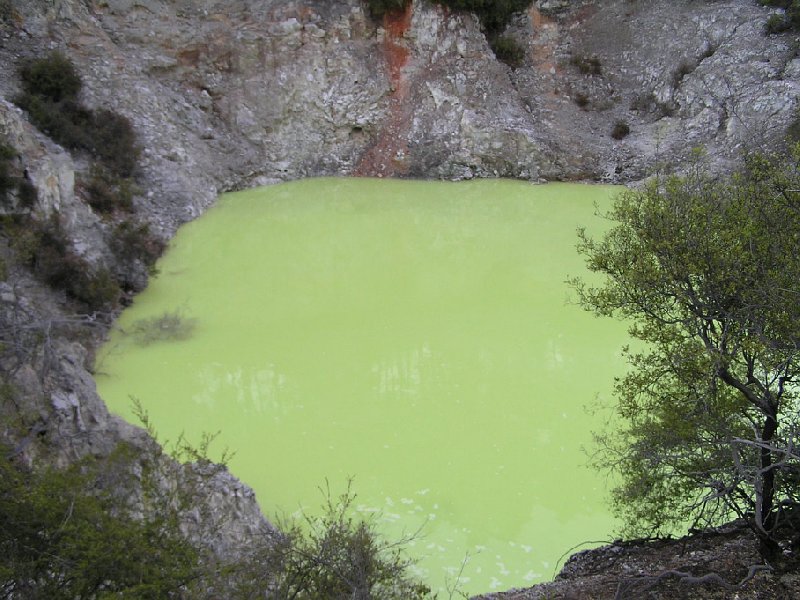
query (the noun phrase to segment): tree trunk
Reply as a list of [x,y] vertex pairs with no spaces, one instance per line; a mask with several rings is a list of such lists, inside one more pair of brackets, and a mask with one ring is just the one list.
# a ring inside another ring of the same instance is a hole
[[760,480],[756,480],[756,494],[760,501],[756,503],[755,529],[759,539],[759,554],[767,561],[772,561],[780,554],[780,548],[775,538],[776,515],[774,508],[775,482],[775,469],[773,468],[772,451],[766,447],[772,440],[778,428],[777,415],[777,410],[771,410],[765,419],[761,434],[761,440],[764,444],[760,451]]

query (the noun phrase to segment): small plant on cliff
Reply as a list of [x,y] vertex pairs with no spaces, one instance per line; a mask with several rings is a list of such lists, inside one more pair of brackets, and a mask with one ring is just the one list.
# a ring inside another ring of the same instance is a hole
[[620,140],[623,139],[629,135],[630,131],[630,127],[627,122],[622,120],[617,120],[612,128],[611,137],[616,140]]
[[387,13],[395,11],[400,11],[404,10],[411,0],[368,0],[367,4],[370,15],[376,19],[380,19]]
[[[38,195],[35,186],[23,175],[13,174],[12,160],[16,157],[17,153],[13,147],[0,141],[0,204],[7,209],[31,209],[35,204]],[[15,195],[16,205],[12,202]]]
[[800,29],[800,0],[760,0],[760,4],[767,6],[781,8],[785,11],[781,14],[774,14],[770,16],[765,25],[765,29],[766,33],[771,34]]
[[24,62],[18,71],[25,93],[45,99],[56,103],[68,100],[75,100],[82,86],[81,80],[73,64],[62,53],[54,52],[44,58]]
[[570,64],[577,68],[580,73],[586,75],[602,75],[602,61],[596,56],[573,55],[570,59]]
[[523,64],[525,55],[524,49],[515,38],[505,35],[500,35],[493,39],[491,46],[498,60],[503,62],[513,68],[517,68]]

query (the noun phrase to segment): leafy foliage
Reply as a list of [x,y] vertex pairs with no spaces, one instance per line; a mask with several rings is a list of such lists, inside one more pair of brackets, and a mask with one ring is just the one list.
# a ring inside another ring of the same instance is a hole
[[760,4],[765,6],[776,7],[784,9],[785,13],[771,15],[766,24],[765,28],[767,33],[779,33],[781,32],[800,29],[800,0],[760,0]]
[[127,505],[128,495],[99,484],[113,472],[126,468],[123,451],[104,461],[85,460],[65,470],[47,469],[32,471],[15,464],[7,447],[0,452],[0,594],[6,598],[34,598],[63,599],[109,597],[152,599],[168,598],[182,590],[196,575],[197,553],[180,534],[176,512],[166,510],[141,520],[134,517],[135,507]]
[[485,31],[491,35],[500,34],[513,15],[526,9],[531,5],[531,0],[435,0],[440,4],[455,10],[471,12],[477,15]]
[[51,219],[43,221],[28,219],[15,223],[5,223],[4,228],[22,261],[27,264],[38,277],[55,288],[65,290],[72,298],[84,302],[91,311],[108,310],[117,304],[120,291],[118,284],[106,269],[93,269],[84,259],[74,252],[62,228],[58,217],[54,215]]
[[136,144],[135,133],[129,120],[123,116],[106,109],[92,110],[81,105],[77,99],[81,86],[80,78],[71,62],[60,53],[53,53],[46,57],[24,63],[19,72],[24,91],[13,101],[28,113],[31,120],[40,130],[68,149],[86,151],[101,162],[114,174],[120,177],[130,177],[135,169],[140,151]]
[[513,68],[517,68],[523,64],[525,53],[524,49],[513,37],[505,35],[499,35],[493,39],[492,48],[498,60],[503,62]]
[[73,64],[62,54],[58,52],[54,52],[45,58],[24,62],[19,71],[24,91],[28,94],[57,103],[66,100],[73,100],[77,97],[82,85],[80,78]]
[[373,18],[380,19],[388,12],[399,11],[403,10],[408,4],[410,0],[368,0],[368,7],[370,14]]
[[784,511],[800,502],[800,453],[796,450],[800,428],[797,378],[800,372],[800,258],[797,251],[800,226],[800,147],[790,156],[749,156],[745,172],[717,181],[696,168],[687,176],[656,179],[640,190],[622,193],[608,216],[615,226],[598,242],[581,233],[580,251],[586,255],[589,269],[605,276],[604,285],[594,288],[576,280],[583,306],[599,315],[620,317],[631,322],[630,334],[644,343],[636,350],[627,350],[631,371],[616,381],[615,391],[624,425],[619,432],[605,435],[599,463],[618,472],[621,483],[614,493],[616,505],[630,526],[629,533],[666,533],[693,520],[698,524],[715,524],[734,516],[746,518],[762,542],[762,554],[772,558],[779,552],[774,538]]
[[408,570],[412,564],[404,555],[403,542],[387,543],[376,531],[372,523],[354,519],[351,514],[354,496],[349,490],[334,500],[328,490],[322,516],[318,518],[306,517],[304,523],[291,522],[270,540],[259,560],[254,562],[265,567],[264,572],[242,578],[238,592],[242,597],[249,597],[254,591],[266,588],[270,590],[268,597],[272,600],[337,600],[347,598],[379,598],[383,600],[419,600],[432,597],[429,588],[410,577]]
[[618,140],[624,139],[626,137],[630,134],[630,127],[627,122],[622,120],[617,120],[612,129],[611,136],[613,139]]

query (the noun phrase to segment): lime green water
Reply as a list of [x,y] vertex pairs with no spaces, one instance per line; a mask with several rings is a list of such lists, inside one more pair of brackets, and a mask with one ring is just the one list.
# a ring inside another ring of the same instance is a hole
[[[521,586],[552,578],[561,554],[582,541],[608,539],[614,525],[606,509],[604,475],[587,470],[582,450],[608,413],[588,413],[585,407],[607,405],[612,375],[624,369],[619,350],[626,338],[621,324],[596,319],[569,302],[571,292],[564,280],[585,270],[575,249],[577,225],[599,233],[605,225],[595,214],[595,203],[607,207],[616,187],[557,184],[542,186],[500,180],[453,183],[355,179],[314,179],[227,195],[207,215],[181,229],[159,267],[161,273],[123,314],[98,360],[98,388],[112,410],[131,419],[130,395],[140,399],[162,437],[174,440],[181,432],[196,442],[202,432],[221,431],[220,444],[236,451],[231,470],[254,488],[267,515],[319,510],[326,479],[336,493],[353,477],[358,509],[375,517],[389,537],[422,530],[409,550],[420,559],[417,572],[436,588],[454,584],[471,593]],[[196,322],[191,338],[142,346],[125,333],[138,320],[174,311]]]

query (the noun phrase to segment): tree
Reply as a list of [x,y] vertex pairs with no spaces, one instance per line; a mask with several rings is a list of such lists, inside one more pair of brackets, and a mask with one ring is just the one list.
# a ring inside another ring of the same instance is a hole
[[662,534],[693,521],[695,526],[717,524],[735,516],[746,519],[760,541],[761,554],[767,559],[775,558],[780,550],[775,539],[790,509],[797,506],[800,489],[800,467],[798,402],[800,362],[800,146],[789,156],[748,156],[743,171],[725,179],[713,179],[696,166],[686,177],[658,177],[641,189],[622,192],[607,217],[615,224],[599,242],[580,231],[579,251],[586,256],[588,269],[605,277],[599,287],[575,279],[582,306],[598,315],[620,317],[630,322],[630,335],[643,343],[626,349],[630,371],[614,382],[620,420],[618,431],[600,436],[599,464],[616,471],[619,483],[613,494],[629,534]]

